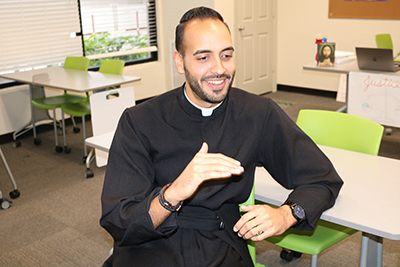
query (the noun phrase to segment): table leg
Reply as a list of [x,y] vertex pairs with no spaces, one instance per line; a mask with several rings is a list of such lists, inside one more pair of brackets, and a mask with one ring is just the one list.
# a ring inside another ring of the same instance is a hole
[[[40,109],[33,107],[31,107],[35,109],[35,113],[34,115],[31,111],[31,118],[29,122],[23,126],[13,132],[13,140],[16,140],[17,137],[32,129],[32,125],[33,121],[37,122],[45,120],[52,120],[47,110]],[[44,88],[40,86],[30,85],[30,99],[36,98],[40,98],[45,97]]]
[[362,233],[361,251],[360,262],[360,267],[382,267],[383,255],[383,239],[384,238],[373,235],[366,233]]

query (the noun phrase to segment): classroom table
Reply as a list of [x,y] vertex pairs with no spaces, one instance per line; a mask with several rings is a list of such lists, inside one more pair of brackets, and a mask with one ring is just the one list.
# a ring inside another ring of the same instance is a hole
[[[102,73],[98,72],[67,69],[60,67],[47,67],[49,68],[37,69],[28,71],[5,74],[0,74],[0,77],[7,79],[14,80],[22,83],[29,84],[31,95],[31,99],[44,97],[44,87],[48,87],[75,92],[84,93],[103,89],[137,81],[139,81],[140,77],[120,75]],[[47,111],[35,108],[35,121],[47,120],[51,119]],[[16,140],[16,137],[29,130],[29,126],[33,123],[33,118],[31,117],[30,121],[19,129],[16,130],[13,135],[13,139]]]
[[[318,146],[331,161],[344,182],[343,186],[334,206],[322,214],[321,219],[362,231],[362,238],[360,262],[360,266],[382,266],[383,238],[394,240],[400,240],[400,216],[398,204],[400,200],[399,190],[400,186],[400,160],[360,153],[324,146]],[[257,168],[255,176],[255,199],[278,206],[282,205],[291,191],[284,188],[277,183],[264,168]]]
[[339,64],[335,64],[334,66],[326,67],[322,67],[318,66],[314,63],[310,63],[303,66],[304,71],[305,70],[311,70],[315,71],[326,72],[344,74],[349,74],[349,72],[354,71],[359,71],[358,65],[356,60],[351,61]]
[[[351,61],[339,64],[335,64],[334,66],[326,67],[322,67],[318,66],[314,63],[310,63],[303,66],[304,71],[305,70],[309,70],[313,71],[326,72],[332,73],[345,74],[347,78],[346,77],[347,82],[349,79],[349,73],[352,71],[359,71],[358,66],[356,60]],[[349,88],[348,87],[348,82],[346,84],[346,105],[345,105],[337,111],[340,112],[346,112],[347,110],[347,93]]]
[[[385,126],[400,127],[400,71],[394,72],[389,72],[369,70],[360,70],[356,60],[329,67],[320,67],[312,63],[303,66],[303,70],[307,70],[343,74],[347,75],[346,92],[346,105],[338,111],[362,117],[368,119]],[[390,129],[386,129],[387,133],[390,133]]]

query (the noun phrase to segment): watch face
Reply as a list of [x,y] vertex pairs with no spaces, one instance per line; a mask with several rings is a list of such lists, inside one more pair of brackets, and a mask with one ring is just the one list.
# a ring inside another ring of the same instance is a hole
[[297,205],[294,207],[294,211],[297,216],[301,219],[305,218],[305,213],[303,208]]

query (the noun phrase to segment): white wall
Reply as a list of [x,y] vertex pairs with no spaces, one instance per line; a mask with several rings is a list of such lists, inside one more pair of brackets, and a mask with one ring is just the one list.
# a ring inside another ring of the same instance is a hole
[[278,52],[277,59],[277,83],[279,84],[333,91],[336,91],[339,83],[339,74],[333,74],[302,70],[303,64],[313,63],[315,36],[322,33],[330,41],[336,43],[336,49],[340,51],[350,51],[354,52],[355,46],[366,47],[376,47],[374,36],[380,33],[390,33],[392,37],[395,52],[400,51],[400,20],[355,19],[328,19],[328,10],[329,0],[305,0],[301,1],[285,0],[277,0],[277,48]]

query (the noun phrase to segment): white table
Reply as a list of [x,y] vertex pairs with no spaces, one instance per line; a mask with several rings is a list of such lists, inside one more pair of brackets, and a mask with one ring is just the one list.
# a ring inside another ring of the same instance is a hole
[[302,66],[304,70],[311,70],[315,71],[326,72],[344,74],[349,74],[349,72],[354,71],[359,71],[358,65],[356,60],[352,60],[354,61],[351,61],[339,64],[335,64],[334,66],[328,67],[324,67],[318,66],[314,63],[310,63],[306,65]]
[[[324,212],[321,217],[322,219],[361,231],[363,235],[361,251],[360,266],[382,266],[382,254],[383,238],[394,240],[400,240],[400,211],[399,207],[400,199],[399,189],[400,185],[400,161],[392,159],[323,146],[319,146],[332,162],[340,176],[345,181],[334,207]],[[279,206],[285,201],[290,191],[281,186],[262,168],[257,168],[255,176],[255,198],[264,202]]]
[[[349,73],[352,71],[357,71],[359,70],[358,65],[356,60],[351,61],[339,64],[335,64],[334,66],[328,67],[322,67],[318,66],[314,63],[310,63],[306,65],[303,66],[303,69],[306,70],[334,73],[342,74],[346,74],[347,78],[347,82],[349,79]],[[338,112],[346,112],[347,110],[347,93],[349,88],[348,87],[348,81],[346,84],[346,105],[338,110]]]
[[[69,69],[58,67],[51,67],[47,68],[22,72],[18,72],[7,74],[0,74],[0,77],[31,85],[30,86],[31,98],[37,98],[44,97],[44,91],[43,87],[49,87],[64,90],[83,93],[87,92],[100,90],[105,88],[112,87],[132,82],[139,81],[140,77],[129,76],[110,74],[88,71],[84,71]],[[35,121],[50,119],[47,111],[44,111],[40,109],[35,109]],[[21,134],[28,131],[24,129],[31,125],[33,121],[32,117],[29,122],[14,132],[13,136],[14,140]]]
[[395,127],[399,127],[400,116],[398,111],[400,100],[400,71],[394,72],[388,72],[368,70],[360,70],[356,60],[341,64],[337,64],[332,67],[320,67],[312,63],[303,66],[304,70],[335,73],[346,74],[347,78],[346,89],[346,106],[337,111],[362,117],[383,125]]

